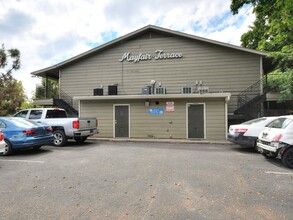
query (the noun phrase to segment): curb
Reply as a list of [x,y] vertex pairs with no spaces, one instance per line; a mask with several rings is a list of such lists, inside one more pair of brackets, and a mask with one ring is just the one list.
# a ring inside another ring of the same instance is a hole
[[88,140],[100,141],[119,142],[139,142],[158,143],[174,143],[193,144],[215,144],[228,145],[232,145],[234,144],[226,140],[221,141],[219,140],[196,140],[178,139],[148,139],[130,138],[103,138],[89,137]]

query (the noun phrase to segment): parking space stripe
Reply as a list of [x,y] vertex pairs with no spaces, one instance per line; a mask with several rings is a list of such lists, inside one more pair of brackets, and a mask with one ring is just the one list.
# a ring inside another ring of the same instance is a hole
[[6,159],[8,160],[4,159],[0,159],[0,161],[4,161],[17,162],[33,163],[44,163],[44,161],[40,161],[28,160],[12,160]]
[[266,174],[271,174],[284,175],[293,175],[292,171],[291,173],[289,172],[275,172],[269,171],[265,171]]

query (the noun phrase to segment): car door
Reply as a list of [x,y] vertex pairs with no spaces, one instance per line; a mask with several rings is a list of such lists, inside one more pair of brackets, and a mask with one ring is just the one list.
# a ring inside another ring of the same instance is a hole
[[39,122],[40,122],[41,118],[42,118],[43,110],[41,109],[34,109],[30,111],[28,119],[33,120]]

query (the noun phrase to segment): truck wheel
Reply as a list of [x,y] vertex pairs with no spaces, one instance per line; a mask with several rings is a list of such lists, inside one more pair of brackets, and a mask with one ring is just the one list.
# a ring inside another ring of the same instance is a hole
[[66,144],[67,142],[67,138],[62,130],[55,130],[53,133],[54,139],[53,144],[56,146],[62,146]]
[[282,162],[284,165],[285,166],[290,168],[293,169],[293,148],[288,148],[290,149],[287,149],[284,153],[281,158]]
[[266,151],[265,151],[261,154],[264,154],[262,155],[269,159],[273,159],[277,157],[277,153]]
[[77,143],[81,144],[85,142],[87,139],[87,137],[74,137],[74,139]]
[[0,155],[3,156],[7,156],[11,154],[12,154],[13,151],[12,148],[11,144],[8,142],[10,141],[4,140],[5,142],[5,146],[2,148],[0,148]]

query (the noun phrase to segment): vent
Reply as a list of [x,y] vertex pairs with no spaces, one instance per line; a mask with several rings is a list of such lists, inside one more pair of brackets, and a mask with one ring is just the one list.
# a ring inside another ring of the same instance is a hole
[[157,87],[159,88],[155,88],[155,94],[166,94],[166,88],[162,87]]
[[192,87],[183,87],[181,93],[184,94],[192,94]]

